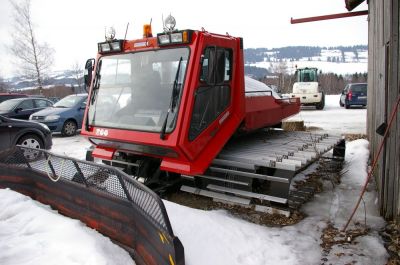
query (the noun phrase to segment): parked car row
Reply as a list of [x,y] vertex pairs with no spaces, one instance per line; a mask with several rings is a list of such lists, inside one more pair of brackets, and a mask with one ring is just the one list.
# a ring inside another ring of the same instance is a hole
[[76,134],[82,123],[85,106],[87,98],[87,94],[77,94],[68,96],[53,104],[53,102],[45,98],[29,97],[21,97],[17,94],[7,94],[9,95],[18,95],[17,98],[9,99],[0,103],[0,115],[9,118],[29,120],[46,124],[52,132],[59,132],[64,136],[71,136]]
[[[2,100],[6,95],[11,97],[0,103],[0,151],[6,149],[10,148],[15,145],[19,145],[32,148],[46,149],[50,149],[52,145],[52,132],[59,132],[64,136],[74,136],[81,127],[88,94],[78,94],[68,96],[54,103],[46,98],[36,97],[28,97],[22,94],[2,94],[0,97]],[[39,153],[26,148],[23,155],[29,160],[33,160]]]

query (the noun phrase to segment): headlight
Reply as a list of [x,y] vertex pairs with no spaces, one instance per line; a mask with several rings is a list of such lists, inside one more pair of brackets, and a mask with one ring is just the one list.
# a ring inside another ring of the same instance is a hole
[[188,44],[190,43],[192,39],[193,31],[191,30],[184,30],[182,31],[171,32],[161,33],[157,34],[158,43],[160,46],[164,45],[184,44]]
[[118,52],[122,51],[123,45],[123,40],[114,40],[112,41],[105,42],[101,43],[98,43],[98,52],[101,53],[107,53]]
[[171,36],[171,42],[174,43],[182,43],[183,41],[182,32],[178,32],[180,33],[172,33]]
[[169,44],[170,42],[169,35],[165,34],[166,35],[160,35],[158,36],[159,44]]
[[50,130],[47,125],[43,124],[44,123],[39,123],[45,130],[50,131]]
[[59,120],[60,116],[58,115],[49,115],[48,117],[47,115],[44,119],[44,121],[55,121]]

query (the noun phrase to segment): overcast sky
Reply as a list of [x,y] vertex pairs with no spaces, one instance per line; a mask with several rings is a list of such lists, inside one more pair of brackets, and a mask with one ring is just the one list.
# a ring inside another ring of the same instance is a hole
[[[365,16],[291,25],[290,18],[296,18],[346,12],[344,0],[284,0],[242,1],[212,0],[193,1],[189,0],[154,0],[150,1],[116,0],[32,0],[32,15],[35,25],[36,33],[38,41],[47,41],[55,50],[55,61],[54,70],[70,69],[76,61],[83,66],[87,58],[95,57],[97,49],[97,42],[104,41],[104,30],[106,26],[114,26],[117,32],[116,37],[123,39],[127,23],[130,22],[127,39],[140,38],[142,34],[142,25],[152,20],[153,34],[162,31],[162,15],[166,16],[171,13],[176,19],[178,29],[198,29],[205,28],[208,32],[220,33],[243,37],[245,48],[267,47],[267,48],[302,45],[319,46],[329,46],[367,44],[367,17]],[[10,44],[9,36],[12,29],[12,17],[11,6],[8,0],[0,0],[0,75],[7,76],[13,76],[15,67],[6,46]],[[362,4],[355,10],[366,10],[368,5]]]

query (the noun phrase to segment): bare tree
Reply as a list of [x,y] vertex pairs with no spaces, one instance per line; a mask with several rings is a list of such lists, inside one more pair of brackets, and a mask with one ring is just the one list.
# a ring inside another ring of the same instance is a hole
[[82,68],[80,63],[77,61],[73,64],[72,68],[72,72],[73,78],[75,81],[75,82],[78,87],[78,91],[81,92],[83,88],[83,78],[84,72]]
[[36,37],[34,27],[34,25],[31,14],[31,4],[30,0],[23,0],[20,2],[10,1],[14,12],[13,17],[14,21],[12,37],[13,41],[11,48],[12,54],[19,60],[21,72],[25,75],[35,79],[39,88],[42,89],[44,76],[49,70],[53,63],[53,58],[54,50],[45,42],[39,42]]
[[8,89],[7,85],[4,81],[4,80],[0,74],[0,92],[6,92]]
[[288,67],[286,61],[281,61],[278,63],[272,64],[271,62],[270,67],[270,71],[278,76],[278,86],[281,91],[285,91],[287,90],[285,86],[286,83],[287,85],[287,82],[285,82],[285,77],[287,76],[288,72]]

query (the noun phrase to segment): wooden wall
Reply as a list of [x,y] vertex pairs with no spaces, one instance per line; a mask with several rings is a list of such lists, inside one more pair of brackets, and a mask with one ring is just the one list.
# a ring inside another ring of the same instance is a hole
[[[390,115],[395,104],[400,94],[400,76],[399,37],[400,33],[399,24],[399,19],[400,11],[399,0],[369,0],[369,54],[368,77],[368,107],[367,132],[370,143],[371,159],[373,159],[377,153],[383,138],[375,132],[377,127],[384,122],[389,123]],[[394,219],[400,222],[400,111],[398,110],[383,151],[379,159],[379,163],[374,173],[379,191],[379,199],[381,214],[388,220]]]

